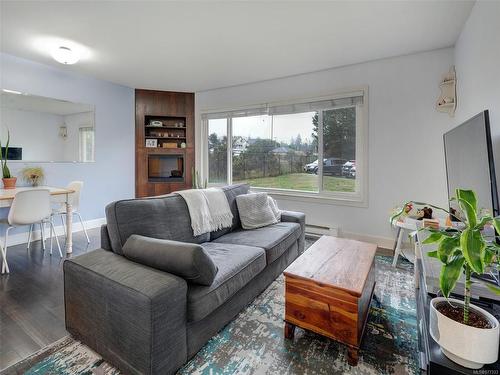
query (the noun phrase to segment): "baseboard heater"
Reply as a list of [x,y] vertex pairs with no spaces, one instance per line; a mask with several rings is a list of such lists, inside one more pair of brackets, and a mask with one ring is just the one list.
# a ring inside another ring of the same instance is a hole
[[323,235],[336,236],[338,236],[339,232],[338,228],[331,227],[322,225],[310,224],[306,224],[305,227],[305,231],[307,236],[315,237],[319,237]]

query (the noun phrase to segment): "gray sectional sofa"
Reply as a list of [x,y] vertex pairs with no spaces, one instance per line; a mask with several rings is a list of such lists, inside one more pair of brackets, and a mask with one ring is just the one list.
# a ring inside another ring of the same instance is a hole
[[[229,322],[273,281],[305,248],[305,215],[297,212],[283,212],[280,223],[253,230],[241,230],[235,196],[248,192],[248,185],[234,185],[223,188],[234,216],[232,227],[215,232],[193,237],[187,205],[181,196],[174,194],[155,198],[123,200],[112,203],[106,207],[107,226],[102,226],[102,248],[65,261],[64,266],[64,283],[66,327],[70,334],[96,351],[107,361],[128,374],[172,374],[189,360],[207,341]],[[133,234],[162,239],[200,244],[210,256],[218,268],[214,282],[209,286],[191,284],[182,278],[132,261],[123,256],[122,248],[128,238]]]

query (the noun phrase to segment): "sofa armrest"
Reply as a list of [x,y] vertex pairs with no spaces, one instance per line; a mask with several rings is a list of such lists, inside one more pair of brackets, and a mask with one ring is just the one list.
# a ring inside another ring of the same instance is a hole
[[281,214],[281,221],[284,222],[294,222],[299,224],[301,228],[301,234],[299,240],[299,255],[303,253],[305,249],[305,219],[306,217],[304,213],[292,211],[282,211]]
[[107,226],[108,225],[105,224],[101,225],[101,248],[107,250],[112,251],[111,242],[110,240],[108,231]]
[[187,282],[182,278],[132,262],[124,257],[101,249],[64,261],[64,284],[66,328],[76,339],[80,340],[100,354],[106,360],[126,373],[154,374],[158,373],[167,374],[173,373],[187,361],[186,326]]
[[300,224],[302,230],[305,232],[305,217],[306,217],[304,213],[292,211],[281,211],[281,221],[286,222],[295,222],[299,224]]

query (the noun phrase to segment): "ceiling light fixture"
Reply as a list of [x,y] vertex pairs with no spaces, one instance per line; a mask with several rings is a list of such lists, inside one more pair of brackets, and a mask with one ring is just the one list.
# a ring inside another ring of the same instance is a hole
[[22,93],[22,92],[14,90],[4,89],[2,89],[3,92],[12,94],[21,95]]
[[57,48],[52,52],[52,56],[58,63],[69,65],[74,64],[79,61],[79,55],[74,51],[69,48],[64,46],[61,46]]

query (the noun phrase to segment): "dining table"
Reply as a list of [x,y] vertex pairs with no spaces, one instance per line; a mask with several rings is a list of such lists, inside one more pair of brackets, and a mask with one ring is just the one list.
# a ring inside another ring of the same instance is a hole
[[46,186],[38,186],[36,187],[17,187],[14,189],[0,189],[0,208],[5,207],[10,207],[13,201],[15,196],[18,192],[33,189],[48,189],[51,197],[51,202],[56,203],[61,203],[65,204],[66,212],[66,244],[65,249],[67,254],[72,254],[72,228],[73,216],[72,212],[71,195],[76,191],[66,188]]

